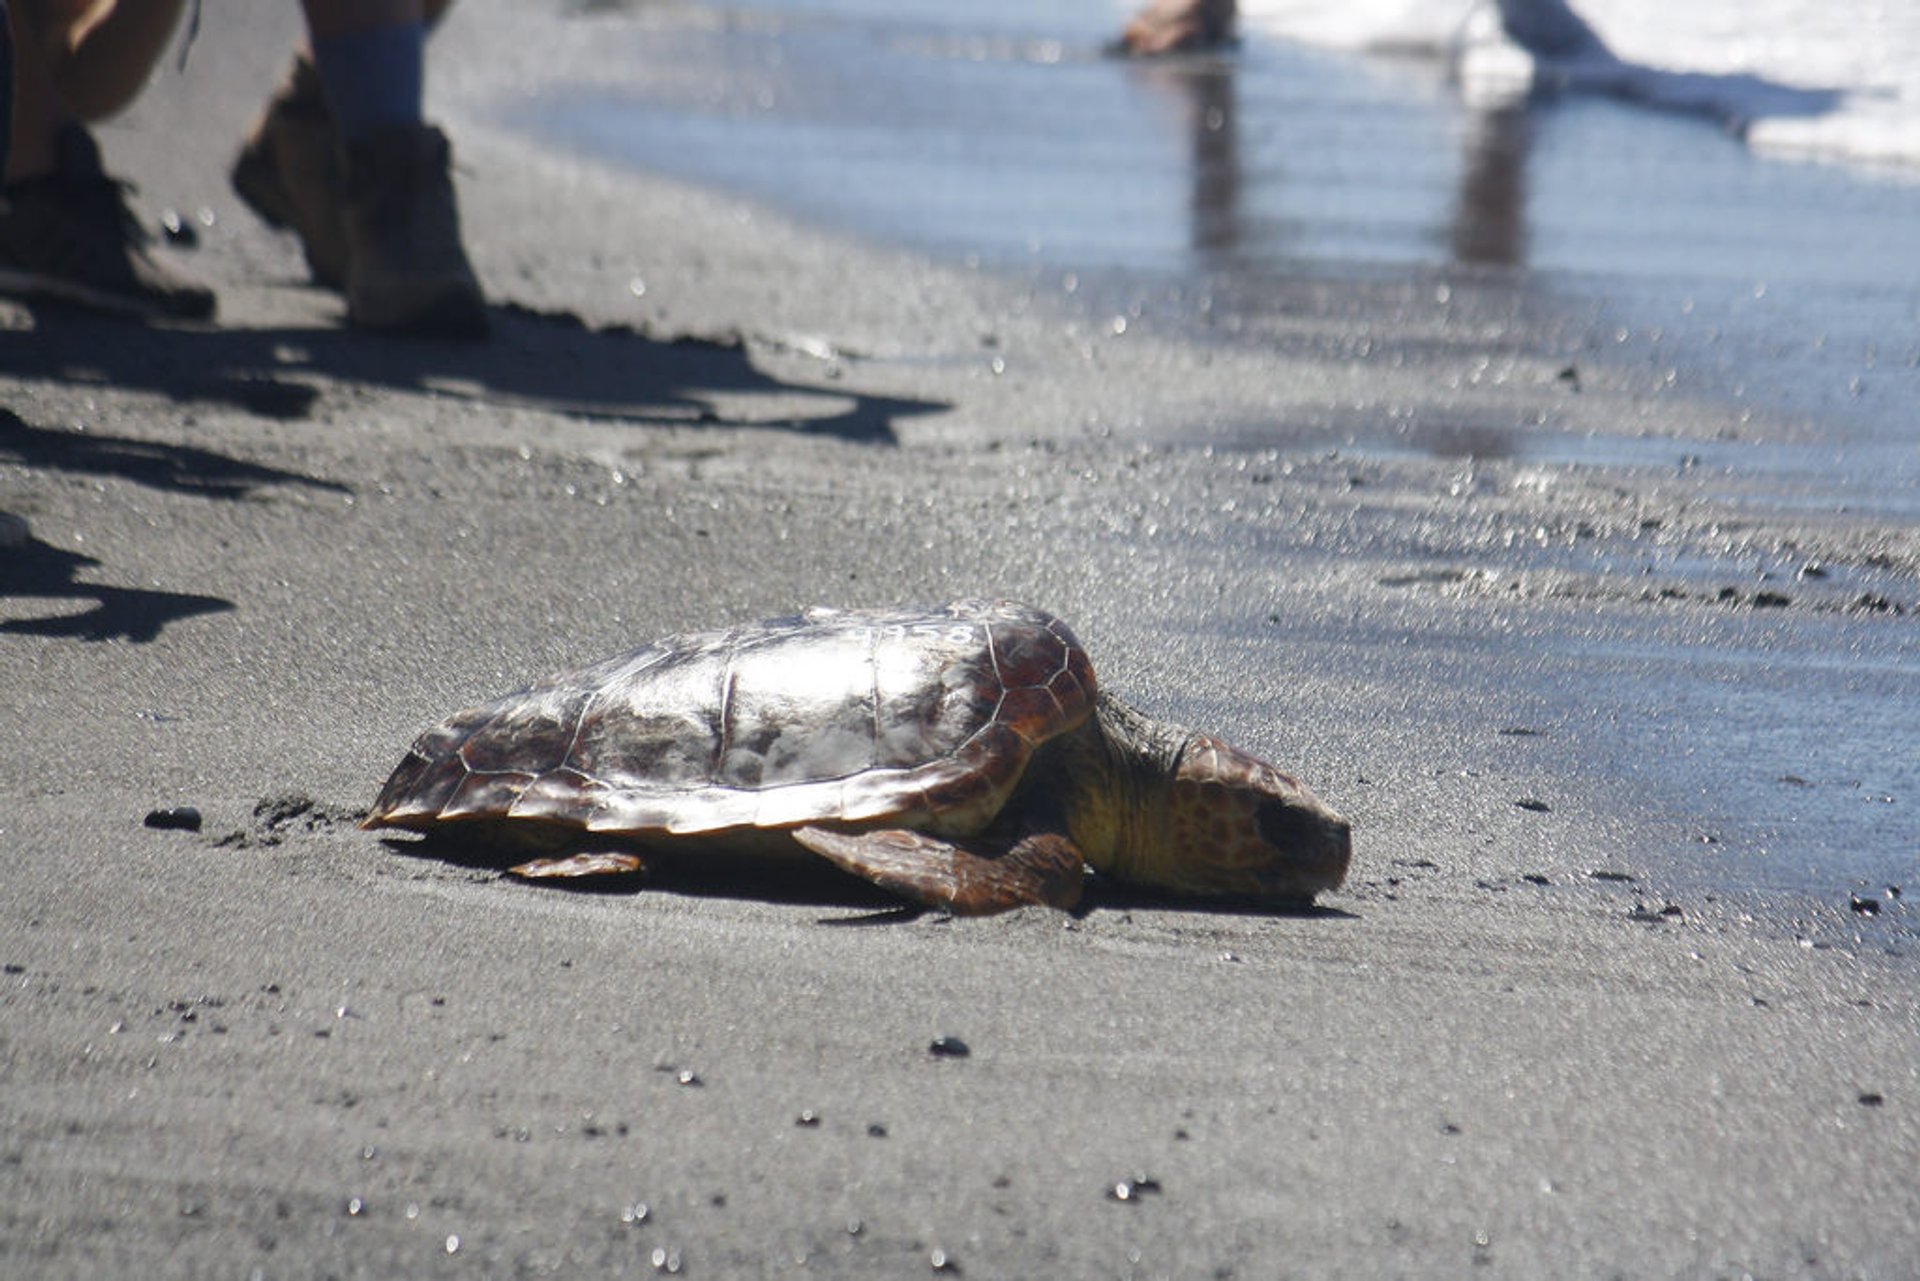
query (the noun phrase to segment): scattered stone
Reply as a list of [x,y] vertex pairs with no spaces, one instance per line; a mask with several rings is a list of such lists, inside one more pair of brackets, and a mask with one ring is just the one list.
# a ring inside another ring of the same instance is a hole
[[817,1128],[820,1123],[820,1116],[811,1109],[805,1109],[796,1117],[795,1125],[804,1128]]
[[970,1048],[959,1038],[946,1035],[936,1037],[928,1046],[929,1053],[936,1057],[963,1058],[971,1054]]
[[199,243],[199,236],[197,228],[175,208],[166,208],[159,217],[166,242],[178,248],[189,249],[197,247]]
[[1885,1102],[1884,1095],[1876,1091],[1868,1091],[1859,1093],[1857,1101],[1861,1106],[1876,1107],[1882,1106]]
[[1142,1175],[1118,1181],[1110,1187],[1107,1193],[1108,1199],[1128,1203],[1137,1202],[1143,1195],[1159,1193],[1162,1189],[1158,1179]]
[[202,815],[196,807],[183,805],[152,810],[145,815],[144,825],[151,829],[169,830],[200,831],[202,826]]
[[888,1129],[883,1123],[870,1123],[866,1128],[866,1132],[869,1137],[882,1139],[888,1137]]
[[1878,915],[1881,910],[1881,904],[1879,900],[1871,898],[1862,898],[1857,894],[1850,894],[1849,905],[1854,913],[1865,916],[1871,916]]
[[1784,594],[1773,592],[1763,591],[1755,594],[1751,603],[1754,608],[1783,608],[1791,605],[1791,598]]
[[1521,880],[1537,886],[1547,886],[1552,884],[1550,878],[1544,874],[1534,873],[1522,874]]
[[1552,811],[1548,802],[1535,798],[1527,797],[1515,800],[1514,805],[1519,808],[1533,812],[1539,812],[1543,813]]
[[1604,870],[1590,870],[1588,874],[1591,879],[1608,882],[1621,883],[1632,883],[1637,879],[1630,874],[1620,872]]

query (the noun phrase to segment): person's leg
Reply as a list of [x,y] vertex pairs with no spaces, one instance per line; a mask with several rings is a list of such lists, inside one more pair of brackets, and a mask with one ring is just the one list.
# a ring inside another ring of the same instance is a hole
[[132,4],[116,0],[25,0],[43,14],[43,38],[49,74],[63,105],[82,121],[93,122],[110,117],[127,107],[141,91],[178,23],[185,0],[141,0]]
[[0,294],[59,300],[123,314],[201,318],[212,314],[216,300],[209,289],[172,271],[148,253],[148,239],[127,207],[122,186],[103,174],[98,147],[60,93],[55,73],[60,56],[49,51],[67,47],[73,18],[92,10],[82,5],[13,0],[8,7],[14,54],[14,118],[4,187],[0,187]]
[[380,127],[419,124],[422,118],[426,24],[422,0],[303,0],[309,31],[309,49],[325,89],[341,141],[351,143]]
[[252,130],[232,172],[235,189],[268,222],[298,231],[316,279],[347,294],[350,320],[366,326],[477,335],[486,329],[484,302],[462,247],[446,137],[422,120],[423,49],[427,32],[446,10],[451,0],[302,0],[309,24],[309,47],[296,55],[293,71]]
[[1127,25],[1116,46],[1119,52],[1137,55],[1155,55],[1217,46],[1233,40],[1237,17],[1235,0],[1149,0]]
[[0,176],[5,176],[10,162],[14,90],[14,66],[11,21],[7,0],[0,0]]
[[13,0],[8,13],[10,36],[15,51],[13,115],[8,162],[4,175],[7,181],[43,175],[55,167],[57,134],[73,118],[61,103],[45,57],[40,24],[35,20],[33,0]]
[[[296,50],[289,72],[250,129],[231,172],[235,192],[269,225],[294,231],[299,236],[313,280],[329,288],[345,291],[348,271],[348,251],[344,226],[345,178],[338,150],[342,141],[329,91],[306,43]],[[356,13],[342,5],[313,5],[307,10],[317,39],[351,35],[352,20],[364,21],[379,14]],[[418,7],[429,34],[452,4],[451,0],[428,0]],[[404,94],[415,105],[395,114],[419,119],[417,87]],[[417,70],[403,71],[402,80],[419,81]],[[356,102],[362,120],[368,114],[365,103]],[[341,74],[351,77],[355,71],[349,62]]]

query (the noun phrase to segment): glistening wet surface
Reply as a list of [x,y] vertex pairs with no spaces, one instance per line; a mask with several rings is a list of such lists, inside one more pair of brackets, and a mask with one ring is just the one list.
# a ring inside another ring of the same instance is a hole
[[[1311,357],[1335,366],[1431,369],[1465,395],[1339,401],[1206,425],[1138,428],[1153,443],[1201,442],[1252,452],[1320,447],[1357,474],[1438,460],[1458,472],[1457,497],[1573,481],[1591,488],[1561,526],[1460,522],[1441,504],[1419,518],[1358,503],[1335,552],[1410,561],[1369,588],[1446,598],[1427,642],[1394,634],[1391,609],[1323,637],[1384,682],[1432,683],[1435,666],[1465,660],[1458,685],[1525,697],[1548,728],[1532,755],[1567,771],[1621,779],[1620,804],[1673,812],[1675,844],[1647,861],[1702,883],[1837,893],[1918,879],[1907,810],[1920,793],[1915,598],[1905,552],[1920,505],[1920,182],[1757,156],[1709,122],[1579,95],[1476,108],[1462,101],[1438,60],[1333,54],[1256,36],[1226,55],[1137,64],[1104,55],[1120,11],[1103,5],[789,2],[740,7],[596,3],[578,11],[619,76],[543,90],[506,109],[514,126],[604,161],[715,186],[822,224],[999,273],[1088,316],[1090,333],[1132,325],[1178,342]],[[1579,529],[1604,488],[1693,496],[1620,528]],[[1561,621],[1493,633],[1471,605],[1521,594],[1551,602]],[[1579,397],[1599,385],[1636,410],[1631,420],[1596,419]],[[1313,558],[1323,546],[1274,546],[1275,556]],[[1846,553],[1823,564],[1811,528]]]
[[[606,160],[726,188],[813,220],[1084,293],[1088,306],[1144,310],[1198,340],[1285,347],[1301,279],[1325,274],[1421,281],[1415,319],[1439,332],[1494,328],[1508,345],[1531,334],[1582,333],[1595,362],[1630,368],[1678,393],[1736,400],[1780,430],[1817,417],[1819,438],[1745,460],[1784,501],[1859,501],[1909,518],[1920,513],[1920,456],[1903,405],[1920,403],[1920,263],[1911,229],[1920,211],[1920,180],[1757,157],[1707,121],[1580,95],[1479,108],[1464,103],[1438,59],[1334,54],[1255,35],[1227,55],[1141,63],[1104,55],[1118,16],[1105,5],[967,6],[790,0],[739,8],[596,3],[582,9],[620,82],[548,87],[510,109],[516,126]],[[1535,422],[1473,446],[1539,462],[1669,465],[1678,455],[1656,428],[1569,433]],[[1451,454],[1461,443],[1448,424],[1397,421],[1368,407],[1370,420],[1304,425],[1351,449]]]

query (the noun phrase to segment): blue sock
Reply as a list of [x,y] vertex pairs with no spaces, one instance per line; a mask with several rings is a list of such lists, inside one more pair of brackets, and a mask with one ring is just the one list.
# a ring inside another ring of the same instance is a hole
[[416,21],[312,41],[311,50],[342,140],[351,142],[382,126],[416,124],[422,120],[425,25]]

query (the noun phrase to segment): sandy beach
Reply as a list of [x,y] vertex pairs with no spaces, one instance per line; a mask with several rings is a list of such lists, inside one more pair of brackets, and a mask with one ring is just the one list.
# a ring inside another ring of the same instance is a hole
[[[1665,296],[1507,266],[1215,264],[1206,280],[959,255],[790,213],[760,195],[622,164],[529,127],[551,85],[620,88],[625,42],[688,43],[752,18],[706,7],[466,0],[435,43],[431,107],[452,133],[469,245],[494,307],[487,344],[379,340],[340,327],[340,300],[306,286],[297,247],[254,222],[227,190],[224,167],[298,30],[295,8],[210,0],[199,41],[101,141],[146,220],[183,210],[199,238],[178,260],[220,288],[218,325],[156,329],[0,302],[0,505],[31,532],[0,555],[0,1275],[24,1277],[765,1276],[1913,1276],[1920,1266],[1920,984],[1916,980],[1920,509],[1912,491],[1913,312],[1868,355],[1850,336],[1901,308],[1870,290],[1708,294],[1652,324],[1622,317]],[[1354,823],[1354,874],[1309,915],[1230,913],[1096,889],[1088,911],[949,921],[816,881],[559,891],[399,850],[354,825],[414,734],[459,707],[665,633],[833,606],[986,597],[1028,599],[1070,620],[1112,689],[1291,767]],[[199,831],[147,827],[150,811],[195,807]]]

